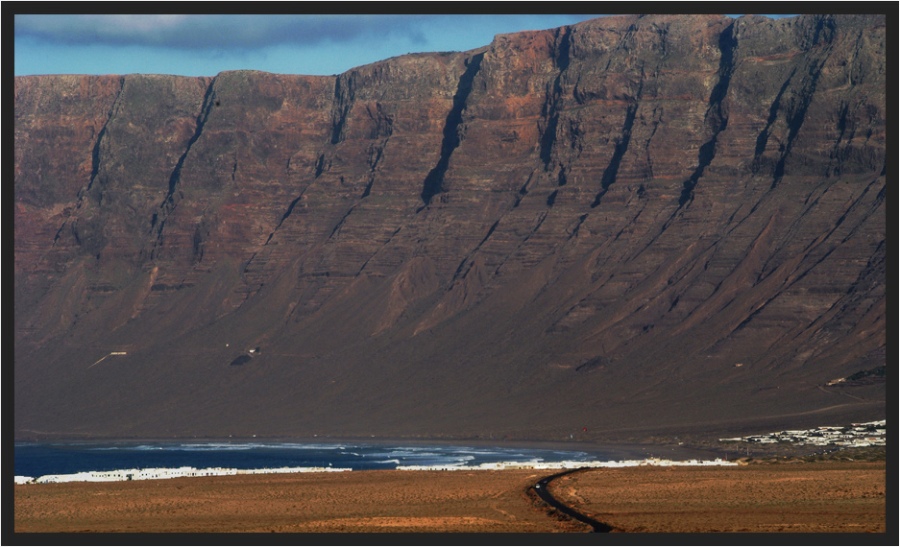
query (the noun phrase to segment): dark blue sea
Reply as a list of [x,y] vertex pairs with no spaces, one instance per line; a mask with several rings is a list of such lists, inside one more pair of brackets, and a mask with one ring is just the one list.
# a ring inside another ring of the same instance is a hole
[[467,446],[411,446],[352,443],[232,442],[168,442],[108,443],[14,443],[14,475],[36,477],[51,474],[66,474],[89,471],[108,471],[120,469],[171,468],[186,466],[201,468],[219,467],[241,469],[259,469],[285,467],[331,467],[358,470],[393,469],[400,465],[437,465],[474,466],[489,462],[522,462],[590,461],[609,458],[597,453],[540,449],[471,447]]

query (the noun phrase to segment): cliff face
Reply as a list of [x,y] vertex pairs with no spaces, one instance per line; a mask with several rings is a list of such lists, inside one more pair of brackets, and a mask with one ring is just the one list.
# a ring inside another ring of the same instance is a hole
[[462,53],[408,55],[361,67],[336,77],[290,76],[244,71],[203,78],[140,75],[19,77],[15,83],[15,418],[17,435],[254,435],[503,436],[514,438],[608,437],[698,427],[716,429],[884,417],[884,385],[822,387],[831,380],[885,365],[885,323],[885,19],[878,16],[806,16],[778,21],[756,16],[621,16],[545,31],[501,35],[485,48]]

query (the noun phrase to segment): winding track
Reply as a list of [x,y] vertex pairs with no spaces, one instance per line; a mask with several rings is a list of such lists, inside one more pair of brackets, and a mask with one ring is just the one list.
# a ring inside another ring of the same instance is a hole
[[534,485],[533,489],[541,499],[559,511],[574,519],[589,525],[593,528],[593,532],[600,533],[607,533],[611,531],[612,527],[606,524],[593,519],[583,514],[560,502],[550,494],[548,487],[550,482],[560,477],[589,469],[582,467],[561,472],[541,479]]

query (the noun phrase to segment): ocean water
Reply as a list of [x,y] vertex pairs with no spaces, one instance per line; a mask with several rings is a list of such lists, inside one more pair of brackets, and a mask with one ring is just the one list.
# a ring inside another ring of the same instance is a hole
[[521,462],[594,461],[608,458],[603,454],[573,451],[521,448],[499,448],[460,446],[412,446],[352,443],[230,442],[192,442],[86,443],[14,443],[14,463],[15,475],[35,477],[52,474],[67,474],[89,471],[108,471],[120,469],[171,468],[186,466],[201,468],[219,467],[241,469],[259,469],[285,467],[331,467],[357,470],[394,469],[399,465],[444,466],[473,466],[493,462]]

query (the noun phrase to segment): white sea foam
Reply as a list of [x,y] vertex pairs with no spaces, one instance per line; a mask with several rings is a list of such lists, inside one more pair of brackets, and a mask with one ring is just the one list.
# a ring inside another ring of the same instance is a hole
[[[180,467],[174,468],[123,469],[108,471],[90,471],[68,474],[44,475],[36,478],[26,477],[17,477],[17,484],[32,483],[94,482],[112,482],[136,480],[152,480],[188,477],[221,476],[252,474],[265,474],[351,471],[351,468],[317,467],[288,467],[255,469],[209,468]],[[19,482],[19,478],[32,480]]]
[[[21,476],[14,477],[16,484],[74,482],[107,482],[137,480],[151,480],[187,477],[218,476],[249,474],[301,473],[314,472],[338,472],[351,471],[351,468],[320,467],[291,467],[252,469],[179,467],[170,468],[125,469],[109,471],[91,471],[68,474],[46,475],[36,478]],[[472,461],[473,457],[443,463],[422,465],[400,465],[400,461],[396,459],[379,462],[396,464],[396,469],[404,471],[465,470],[544,469],[548,470],[586,468],[613,468],[647,466],[735,466],[739,463],[719,459],[711,460],[689,460],[683,461],[654,458],[639,460],[599,461],[545,461],[541,460],[484,462],[476,465],[468,465],[463,461]]]
[[437,465],[412,465],[398,466],[397,470],[419,471],[442,470],[493,470],[516,469],[533,469],[538,470],[590,468],[601,468],[608,467],[613,468],[647,466],[658,466],[662,467],[675,466],[735,466],[740,464],[719,459],[711,460],[689,460],[685,461],[667,460],[654,458],[639,460],[601,461],[541,461],[533,460],[524,462],[520,461],[509,461],[487,462],[472,466],[462,466],[441,464]]

